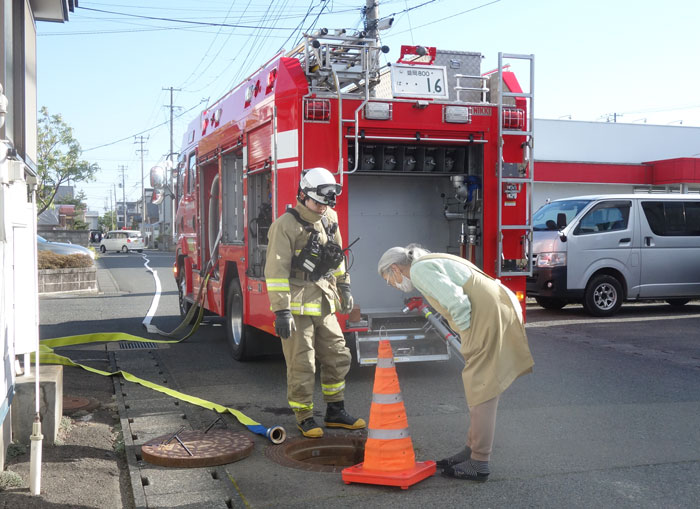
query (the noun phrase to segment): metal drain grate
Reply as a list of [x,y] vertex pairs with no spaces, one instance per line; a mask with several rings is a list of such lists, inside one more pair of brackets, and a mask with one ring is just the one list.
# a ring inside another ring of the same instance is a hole
[[125,350],[142,349],[157,349],[159,345],[153,342],[143,342],[123,341],[119,341],[119,349]]

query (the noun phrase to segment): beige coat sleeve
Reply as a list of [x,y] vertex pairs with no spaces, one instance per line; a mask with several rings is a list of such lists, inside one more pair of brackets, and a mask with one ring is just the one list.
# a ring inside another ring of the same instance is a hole
[[290,214],[284,214],[273,222],[268,233],[268,246],[264,273],[271,307],[271,311],[290,309],[291,297],[289,280],[292,260],[294,253],[294,240],[290,234],[295,230],[287,224],[289,219],[296,221]]

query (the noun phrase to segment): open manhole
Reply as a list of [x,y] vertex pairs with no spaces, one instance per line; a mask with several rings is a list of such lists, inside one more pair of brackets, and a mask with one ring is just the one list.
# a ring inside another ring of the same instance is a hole
[[280,465],[309,471],[339,473],[345,468],[360,463],[364,460],[365,437],[326,437],[318,439],[308,439],[304,438],[286,442],[280,445],[268,447],[265,452],[266,456]]

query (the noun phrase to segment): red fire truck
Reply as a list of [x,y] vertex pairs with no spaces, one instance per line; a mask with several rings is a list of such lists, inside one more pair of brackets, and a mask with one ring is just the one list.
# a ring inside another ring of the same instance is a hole
[[[533,55],[499,54],[497,71],[481,73],[481,54],[404,45],[398,62],[382,67],[379,58],[389,50],[365,35],[323,30],[305,36],[302,44],[290,53],[279,53],[196,118],[185,133],[174,188],[177,210],[174,222],[177,239],[175,268],[182,314],[196,301],[206,273],[211,273],[199,301],[207,311],[226,318],[227,334],[235,359],[243,360],[256,354],[264,336],[275,333],[263,273],[270,222],[295,204],[301,169],[323,167],[333,172],[343,189],[336,202],[340,228],[345,245],[359,238],[348,255],[356,310],[338,318],[349,338],[356,343],[359,363],[374,364],[379,338],[392,339],[397,361],[445,360],[450,352],[435,332],[427,329],[423,316],[402,314],[404,296],[387,286],[376,270],[379,257],[389,247],[417,242],[433,252],[448,252],[466,257],[511,288],[524,305],[526,275],[531,275],[531,194],[533,179]],[[515,62],[530,73],[529,86],[521,87],[507,62]]]

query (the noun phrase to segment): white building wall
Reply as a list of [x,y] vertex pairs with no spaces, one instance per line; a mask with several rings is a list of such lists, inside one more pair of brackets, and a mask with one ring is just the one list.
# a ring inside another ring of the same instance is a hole
[[535,131],[535,159],[541,161],[595,162],[600,163],[632,163],[636,164],[658,160],[685,157],[700,157],[700,127],[668,126],[641,124],[633,124],[536,119],[534,123]]

